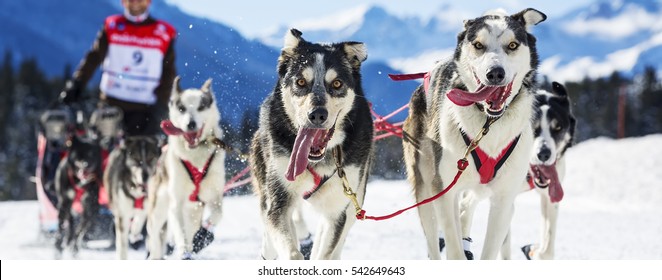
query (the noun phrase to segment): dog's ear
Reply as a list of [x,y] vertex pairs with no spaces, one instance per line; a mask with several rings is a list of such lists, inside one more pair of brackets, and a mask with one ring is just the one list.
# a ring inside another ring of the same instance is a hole
[[553,93],[559,96],[563,97],[567,97],[567,92],[565,87],[561,84],[555,81],[553,82],[552,83],[552,89]]
[[212,82],[212,78],[208,78],[203,84],[201,88],[201,90],[202,92],[211,94],[212,92],[211,88]]
[[512,19],[518,21],[528,29],[528,28],[541,22],[546,20],[547,16],[543,13],[539,11],[532,8],[528,8],[524,10],[511,16]]
[[463,20],[463,24],[464,30],[467,30],[469,26],[473,24],[476,21],[473,19],[469,19],[467,20]]
[[282,55],[292,55],[294,54],[294,50],[299,44],[304,39],[300,36],[302,36],[302,32],[298,30],[293,28],[286,32],[284,40],[284,46],[282,49]]
[[344,42],[344,49],[348,59],[353,68],[357,69],[360,68],[361,63],[366,60],[368,55],[367,53],[367,49],[364,43],[356,42]]
[[181,78],[179,75],[174,78],[172,90],[172,96],[180,94],[182,91],[182,89],[180,83]]
[[288,62],[294,57],[296,52],[295,50],[301,42],[305,41],[301,36],[302,32],[296,29],[291,29],[286,32],[284,39],[284,45],[278,60],[277,71],[281,77],[286,74]]

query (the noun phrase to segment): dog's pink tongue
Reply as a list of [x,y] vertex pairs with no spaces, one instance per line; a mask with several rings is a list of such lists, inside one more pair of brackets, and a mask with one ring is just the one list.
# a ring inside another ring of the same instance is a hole
[[555,164],[547,166],[548,165],[539,165],[538,168],[542,174],[543,177],[550,180],[549,188],[548,192],[549,192],[551,202],[556,203],[561,201],[564,195],[562,187],[559,180]]
[[451,89],[447,94],[447,97],[455,104],[459,106],[469,106],[477,102],[485,100],[502,87],[485,86],[481,85],[476,92],[470,92],[455,88]]
[[180,135],[184,133],[183,130],[180,129],[174,126],[172,122],[169,120],[163,120],[160,124],[162,131],[167,135],[171,135],[175,136]]
[[302,128],[298,131],[290,158],[289,164],[286,172],[285,176],[288,181],[294,181],[298,175],[304,172],[307,167],[308,163],[308,158],[309,154],[317,133],[323,131],[318,129]]

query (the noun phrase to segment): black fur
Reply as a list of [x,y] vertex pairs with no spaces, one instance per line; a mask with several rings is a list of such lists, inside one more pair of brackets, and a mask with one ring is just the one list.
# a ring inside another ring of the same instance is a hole
[[[291,214],[298,199],[285,184],[284,174],[277,172],[274,163],[275,158],[289,158],[292,153],[299,128],[296,123],[287,113],[285,107],[292,104],[284,104],[284,94],[290,94],[297,98],[305,98],[311,107],[324,107],[330,102],[347,98],[350,88],[355,94],[354,102],[344,118],[336,120],[334,137],[344,131],[345,138],[341,145],[343,156],[343,166],[359,166],[362,178],[367,178],[372,149],[373,127],[370,109],[362,88],[360,69],[361,63],[366,58],[363,52],[354,53],[355,47],[361,47],[358,42],[346,42],[330,44],[319,44],[305,41],[298,30],[292,29],[288,35],[291,40],[298,40],[294,47],[288,41],[279,58],[277,67],[278,79],[272,91],[260,107],[260,127],[252,139],[250,162],[254,190],[259,196],[260,207],[268,228],[278,230],[277,234],[294,238],[279,231],[288,228],[291,222]],[[323,256],[331,256],[337,245],[342,243],[341,237],[348,219],[342,210],[338,217],[333,217],[337,225],[330,230],[334,236],[330,248],[320,250]],[[335,168],[335,158],[331,155],[335,147],[328,146],[322,160],[308,163],[314,168]],[[330,68],[336,71],[338,77],[333,81],[327,81],[323,76]],[[362,181],[358,187],[359,198],[362,202],[367,179]],[[342,188],[331,181],[326,181],[318,188]],[[313,78],[303,76],[302,71],[307,68],[313,69]],[[310,197],[316,197],[320,192],[314,192]],[[326,176],[338,177],[330,174],[320,174]],[[340,80],[340,86],[333,84]],[[323,56],[322,61],[317,58]]]
[[[67,156],[61,160],[56,171],[55,185],[58,199],[57,207],[58,211],[58,232],[55,244],[57,251],[61,254],[64,248],[63,243],[66,239],[66,246],[72,245],[72,253],[77,254],[81,242],[86,233],[91,227],[99,211],[99,205],[98,201],[99,193],[99,185],[102,179],[101,158],[101,148],[97,142],[93,140],[82,139],[77,136],[73,136],[67,143]],[[85,190],[80,200],[83,210],[79,221],[75,221],[72,207],[75,197],[70,197],[71,193],[75,193],[76,188],[81,188]],[[81,164],[85,165],[86,172],[95,178],[81,186],[80,180],[76,175],[82,167]]]

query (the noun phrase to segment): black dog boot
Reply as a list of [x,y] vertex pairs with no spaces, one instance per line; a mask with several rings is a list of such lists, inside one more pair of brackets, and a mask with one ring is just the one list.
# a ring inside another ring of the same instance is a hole
[[311,235],[309,234],[306,238],[299,241],[300,246],[300,250],[303,255],[305,260],[309,260],[310,258],[311,253],[313,244],[313,241]]
[[445,239],[442,237],[440,237],[439,240],[439,249],[440,253],[444,251],[443,250],[445,247]]
[[531,256],[532,244],[528,244],[530,245],[526,245],[522,247],[521,248],[521,249],[525,256],[527,260],[531,260]]
[[145,245],[145,240],[143,235],[140,234],[136,236],[129,236],[129,245],[132,249],[137,250],[138,250],[144,247]]
[[474,260],[474,256],[472,252],[471,253],[470,248],[472,241],[473,240],[469,237],[465,237],[467,238],[463,238],[463,244],[465,256],[467,259],[468,260]]
[[193,240],[193,253],[198,253],[203,249],[213,242],[214,238],[214,234],[210,231],[204,227],[201,227],[195,234]]

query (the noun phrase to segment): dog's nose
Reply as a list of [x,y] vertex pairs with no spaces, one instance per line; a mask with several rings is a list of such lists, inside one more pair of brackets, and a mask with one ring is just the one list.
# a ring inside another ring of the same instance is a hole
[[143,170],[141,176],[142,174],[142,181],[144,185],[149,179],[149,173],[145,170]]
[[194,121],[190,121],[187,126],[187,129],[190,130],[195,130],[196,128],[196,122]]
[[328,111],[324,108],[319,107],[315,109],[307,115],[311,123],[315,125],[321,125],[327,120],[328,116]]
[[505,70],[501,67],[495,67],[490,70],[489,70],[487,74],[487,78],[490,84],[493,85],[497,85],[502,83],[505,77]]
[[546,146],[542,146],[538,154],[537,155],[538,159],[543,162],[547,161],[551,156],[551,150]]

